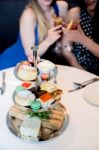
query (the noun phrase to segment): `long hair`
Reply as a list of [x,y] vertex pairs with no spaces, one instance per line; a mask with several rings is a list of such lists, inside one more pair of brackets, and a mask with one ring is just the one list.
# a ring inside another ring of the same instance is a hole
[[[99,0],[97,0],[96,8],[95,9],[95,13],[92,19],[93,35],[93,38],[96,43],[99,43],[99,20],[98,22],[99,18]],[[85,3],[85,0],[76,0],[80,8],[85,9],[87,9],[87,7]]]
[[[39,38],[39,43],[42,42],[42,41],[45,37],[49,27],[49,24],[45,17],[44,13],[42,9],[38,3],[38,1],[36,0],[31,0],[31,1],[28,7],[31,7],[33,9],[33,13],[34,12],[37,19],[38,30]],[[51,5],[53,6],[56,2],[56,0],[53,0]]]

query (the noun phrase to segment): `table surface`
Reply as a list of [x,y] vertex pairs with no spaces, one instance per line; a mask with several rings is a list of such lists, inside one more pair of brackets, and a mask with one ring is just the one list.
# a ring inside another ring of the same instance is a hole
[[[69,115],[69,123],[66,129],[61,135],[54,139],[46,142],[36,143],[31,143],[24,141],[21,139],[12,134],[8,128],[6,122],[6,117],[9,110],[13,103],[12,94],[18,84],[19,86],[22,82],[14,76],[14,68],[10,68],[2,71],[7,71],[6,72],[6,85],[7,83],[6,91],[4,95],[0,95],[0,150],[52,150],[99,150],[99,107],[96,107],[86,102],[86,101],[83,97],[83,92],[84,88],[80,90],[70,93],[66,92],[69,90],[73,88],[73,82],[81,82],[92,78],[96,76],[92,74],[82,70],[72,67],[58,65],[58,75],[57,77],[58,85],[63,91],[63,95],[61,101],[62,104],[68,109]],[[0,72],[0,86],[1,84],[1,80],[2,72],[1,70]]]

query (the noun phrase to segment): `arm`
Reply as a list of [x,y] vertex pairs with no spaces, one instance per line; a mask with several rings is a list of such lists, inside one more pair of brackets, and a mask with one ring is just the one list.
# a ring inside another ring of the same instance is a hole
[[77,23],[80,17],[80,8],[78,7],[75,7],[71,8],[68,12],[68,18],[69,22],[71,20],[77,21]]
[[63,47],[62,53],[63,57],[67,60],[70,65],[79,69],[84,69],[78,62],[75,56],[71,51],[66,51]]
[[80,26],[79,25],[78,30],[73,30],[67,31],[64,27],[63,31],[64,29],[65,39],[66,37],[69,41],[78,42],[79,42],[86,47],[87,47],[89,51],[95,55],[95,56],[99,58],[99,44],[98,44],[91,39],[87,36],[86,36]]
[[71,66],[81,69],[84,69],[78,62],[75,56],[72,52],[73,51],[67,51],[67,48],[66,50],[65,46],[68,41],[67,37],[66,37],[64,29],[65,30],[67,29],[63,28],[63,33],[62,42],[62,54],[63,56],[68,62]]
[[[32,9],[31,8],[27,8],[23,13],[20,20],[20,30],[21,38],[24,49],[27,56],[28,57],[32,56],[32,52],[33,53],[31,49],[31,48],[35,43],[34,44],[35,38],[34,31],[36,24],[36,18],[34,14]],[[62,36],[61,35],[60,33],[62,32],[61,28],[63,27],[60,25],[61,26],[53,27],[50,29],[49,30],[47,35],[45,39],[39,44],[38,53],[39,56],[43,55],[47,50],[50,45],[51,45]]]

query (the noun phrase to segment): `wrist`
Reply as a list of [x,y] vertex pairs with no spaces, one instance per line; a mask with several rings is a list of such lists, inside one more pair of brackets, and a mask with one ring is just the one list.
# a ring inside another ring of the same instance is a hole
[[48,49],[52,44],[49,39],[50,38],[46,38],[45,40],[45,44]]
[[83,35],[82,38],[81,37],[79,42],[83,45],[85,45],[86,42],[88,38],[86,35]]

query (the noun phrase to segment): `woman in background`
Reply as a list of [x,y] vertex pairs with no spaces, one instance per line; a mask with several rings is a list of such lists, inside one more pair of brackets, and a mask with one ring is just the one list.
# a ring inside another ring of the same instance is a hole
[[[23,12],[21,17],[20,20],[20,34],[17,42],[11,47],[5,50],[0,57],[0,69],[2,69],[14,66],[19,62],[23,60],[29,59],[29,61],[33,61],[33,52],[31,49],[31,47],[36,46],[38,46],[38,55],[43,58],[48,59],[55,63],[62,63],[62,59],[60,59],[60,58],[53,49],[55,48],[55,45],[56,41],[61,39],[62,35],[62,25],[58,25],[56,28],[54,25],[54,20],[53,16],[60,16],[65,22],[67,19],[68,5],[67,3],[63,1],[49,0],[48,1],[44,0],[32,0],[31,2],[26,8]],[[73,15],[70,15],[71,17],[78,13],[78,8],[73,11]],[[61,55],[61,50],[60,53],[59,55]],[[5,60],[7,60],[7,64],[6,62]]]
[[54,57],[52,53],[53,53],[52,48],[50,49],[48,48],[52,45],[59,39],[61,38],[62,34],[62,25],[58,25],[57,27],[54,27],[54,21],[53,16],[59,16],[64,20],[66,20],[67,13],[68,9],[68,5],[67,3],[63,1],[49,0],[48,1],[44,0],[32,0],[31,2],[26,8],[23,12],[20,19],[20,34],[17,42],[12,46],[4,51],[0,56],[0,70],[3,69],[14,66],[19,62],[28,58],[31,62],[33,59],[33,52],[31,49],[32,46],[38,46],[38,54],[39,56],[43,56],[47,59],[48,58],[54,61],[56,54]]
[[72,52],[66,52],[64,48],[63,53],[64,57],[67,59],[70,64],[71,65],[78,68],[87,70],[88,71],[96,74],[99,75],[99,25],[98,21],[99,15],[98,9],[99,11],[99,1],[97,0],[81,0],[77,2],[81,8],[80,17],[80,25],[78,28],[78,30],[72,30],[68,31],[64,28],[63,27],[64,33],[63,44],[65,47],[65,40],[69,39],[67,40],[74,42],[73,48]]
[[[55,63],[59,62],[58,61],[58,58],[56,53],[53,50],[55,46],[55,42],[59,40],[61,38],[62,34],[62,25],[54,26],[54,17],[52,16],[59,16],[65,21],[66,21],[68,8],[68,4],[66,2],[62,1],[48,0],[50,1],[42,0],[33,0],[31,4],[25,9],[21,17],[20,24],[20,32],[22,41],[25,51],[25,52],[28,57],[30,61],[33,61],[33,56],[32,52],[31,47],[37,45],[38,47],[38,56],[43,57],[41,58],[47,59]],[[25,31],[27,32],[24,32]]]

